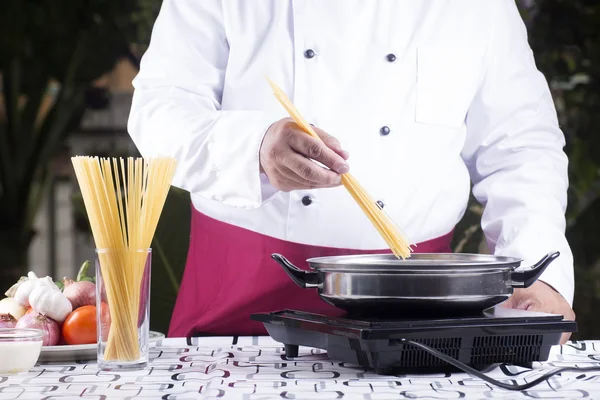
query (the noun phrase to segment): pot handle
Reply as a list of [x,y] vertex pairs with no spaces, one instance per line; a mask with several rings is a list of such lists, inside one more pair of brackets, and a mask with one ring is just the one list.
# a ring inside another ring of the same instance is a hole
[[556,251],[558,252],[549,253],[545,256],[533,266],[527,269],[523,268],[519,268],[514,270],[511,275],[512,287],[515,288],[526,288],[532,285],[541,275],[550,264],[552,262],[560,255],[560,252]]
[[295,283],[299,286],[303,288],[317,288],[321,286],[318,280],[318,273],[310,271],[305,271],[295,266],[283,256],[275,253],[271,257],[284,268],[284,270]]

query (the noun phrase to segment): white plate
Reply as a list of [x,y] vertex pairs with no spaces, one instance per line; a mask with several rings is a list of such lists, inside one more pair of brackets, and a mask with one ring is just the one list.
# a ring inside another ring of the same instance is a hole
[[[43,346],[39,357],[38,362],[47,362],[82,361],[97,360],[97,344],[86,344],[84,345],[69,345],[47,346]],[[165,337],[164,334],[158,332],[150,331],[149,334],[149,340],[150,344],[156,343],[156,342]]]

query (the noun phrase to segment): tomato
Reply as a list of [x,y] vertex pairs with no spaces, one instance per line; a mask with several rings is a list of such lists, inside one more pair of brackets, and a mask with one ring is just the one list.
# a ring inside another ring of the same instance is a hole
[[92,344],[97,342],[96,321],[96,306],[88,305],[75,309],[65,320],[62,327],[62,335],[66,344],[68,345],[87,344]]

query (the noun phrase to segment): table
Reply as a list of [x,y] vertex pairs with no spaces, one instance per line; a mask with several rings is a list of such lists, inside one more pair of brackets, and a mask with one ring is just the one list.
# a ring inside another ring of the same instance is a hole
[[[516,392],[499,389],[462,373],[418,375],[378,376],[359,367],[329,360],[322,350],[301,347],[299,357],[293,360],[284,359],[282,346],[268,337],[206,337],[192,339],[168,338],[158,342],[151,352],[151,364],[146,370],[123,372],[100,372],[94,362],[48,363],[36,366],[28,373],[10,376],[0,376],[0,399],[113,399],[118,398],[141,399],[262,399],[274,398],[295,399],[452,399],[456,398],[479,399],[563,399],[600,399],[600,372],[586,373],[563,373],[525,392]],[[487,373],[495,378],[510,377],[520,383],[533,379],[556,367],[565,366],[587,367],[600,365],[600,341],[581,341],[553,347],[548,363],[536,364],[533,370],[510,366],[499,367]]]

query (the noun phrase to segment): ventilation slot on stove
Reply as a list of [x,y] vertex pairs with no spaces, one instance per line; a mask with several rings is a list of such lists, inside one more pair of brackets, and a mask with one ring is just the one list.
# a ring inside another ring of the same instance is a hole
[[485,365],[502,362],[503,363],[515,363],[539,360],[540,352],[540,348],[543,339],[543,335],[517,335],[513,336],[499,336],[477,337],[474,338],[471,356],[471,364],[478,365]]
[[[390,340],[390,345],[403,345],[402,351],[398,357],[398,366],[408,368],[434,367],[445,366],[445,362],[430,354],[409,344],[405,344],[398,340]],[[459,350],[461,346],[461,338],[431,338],[427,339],[410,339],[412,340],[435,349],[451,357],[455,358],[459,358]]]

